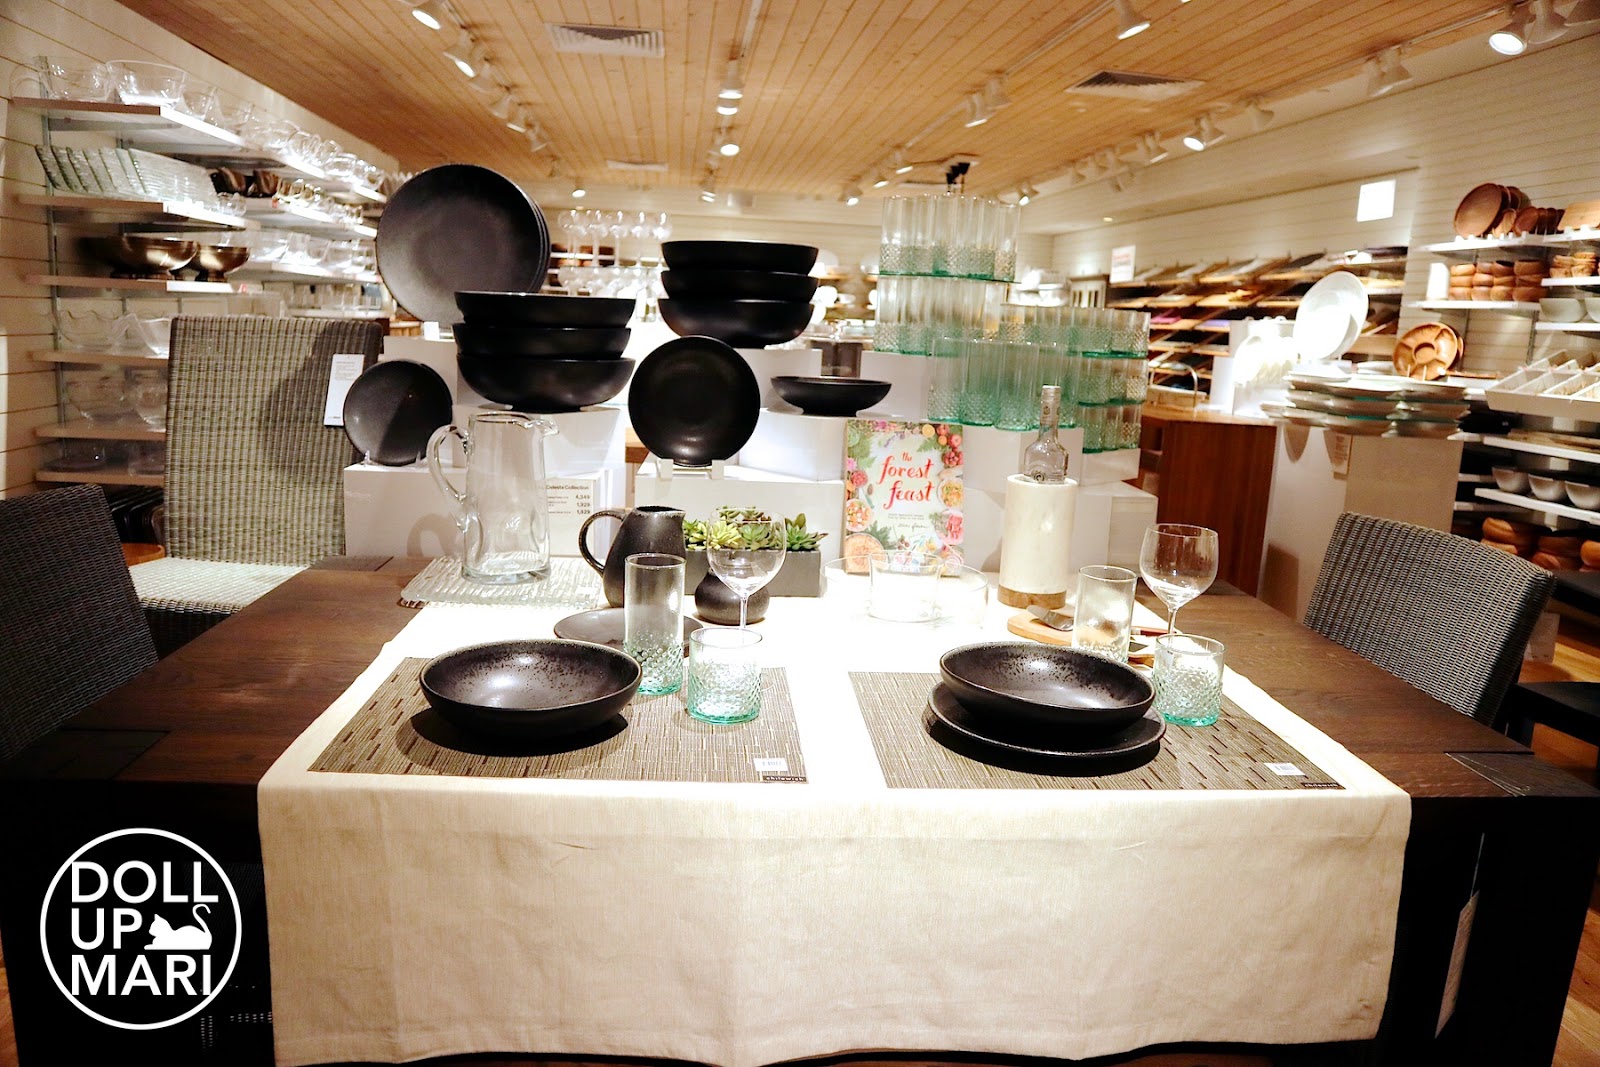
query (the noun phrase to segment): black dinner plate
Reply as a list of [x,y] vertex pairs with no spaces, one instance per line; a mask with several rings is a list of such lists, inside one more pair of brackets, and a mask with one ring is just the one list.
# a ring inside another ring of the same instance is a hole
[[447,383],[430,366],[406,360],[390,360],[377,363],[356,379],[347,392],[343,407],[344,430],[352,443],[368,460],[387,466],[407,465],[421,459],[434,430],[452,421],[452,397]]
[[[554,632],[557,637],[606,645],[620,650],[624,643],[624,608],[616,607],[589,611],[565,617],[554,624]],[[687,656],[689,635],[704,625],[698,620],[685,616],[683,620],[684,651]]]
[[378,269],[383,281],[400,305],[421,320],[454,323],[458,318],[455,294],[459,291],[537,292],[545,280],[551,248],[549,233],[542,212],[516,184],[491,169],[473,165],[447,164],[421,172],[403,184],[389,200],[379,221],[376,248]]
[[1166,731],[1166,723],[1157,712],[1149,711],[1130,725],[1108,732],[1065,729],[1048,732],[1006,728],[980,714],[975,714],[963,706],[948,687],[941,683],[936,685],[929,699],[929,710],[936,721],[964,740],[986,748],[1024,757],[1066,763],[1074,762],[1093,763],[1109,760],[1134,760],[1144,757],[1153,758]]
[[761,407],[760,388],[754,372],[734,348],[711,337],[689,336],[666,342],[640,361],[629,389],[628,404],[631,425],[639,439],[653,454],[685,465],[704,466],[735,454],[754,432]]

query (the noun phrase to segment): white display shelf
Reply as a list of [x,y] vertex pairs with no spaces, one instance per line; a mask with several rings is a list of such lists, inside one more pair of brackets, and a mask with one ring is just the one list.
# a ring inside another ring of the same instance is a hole
[[1542,239],[1543,243],[1550,246],[1558,246],[1581,243],[1600,243],[1600,228],[1589,227],[1584,229],[1568,232],[1564,232],[1547,236]]
[[1551,277],[1543,279],[1541,284],[1546,287],[1577,287],[1581,288],[1600,287],[1600,276],[1588,276],[1586,277]]
[[1548,238],[1537,236],[1518,236],[1501,238],[1459,238],[1452,241],[1424,246],[1425,251],[1441,255],[1475,255],[1478,251],[1542,247]]
[[1518,505],[1513,505],[1484,501],[1464,501],[1458,500],[1453,503],[1453,510],[1458,513],[1495,514],[1504,514],[1518,509]]
[[55,350],[37,350],[30,352],[30,358],[39,363],[95,364],[133,366],[166,365],[169,361],[167,356],[150,353],[133,353],[68,349]]
[[276,262],[258,263],[248,261],[232,273],[242,277],[269,279],[277,278],[325,280],[353,284],[370,284],[380,281],[376,273],[361,273],[341,272],[318,266],[285,264]]
[[1490,448],[1539,455],[1554,458],[1600,465],[1600,451],[1594,452],[1491,435],[1484,435],[1479,438],[1468,438]]
[[1525,314],[1536,314],[1539,310],[1539,303],[1532,302],[1478,300],[1425,300],[1409,303],[1407,307],[1426,310],[1456,310],[1467,311],[1478,310]]
[[1577,508],[1567,504],[1540,500],[1535,497],[1508,493],[1495,489],[1476,489],[1475,495],[1486,500],[1512,505],[1526,510],[1578,520],[1585,522],[1600,524],[1600,513]]
[[17,203],[27,206],[43,207],[59,212],[88,216],[114,216],[121,220],[130,218],[157,223],[169,227],[179,227],[191,224],[207,228],[254,229],[258,225],[249,219],[186,203],[138,197],[122,197],[55,192],[48,194],[22,194],[17,197]]
[[105,277],[28,274],[23,280],[30,285],[97,290],[118,290],[136,293],[183,295],[231,295],[237,290],[228,282],[203,282],[183,280],[165,281],[150,279],[126,279]]
[[254,223],[266,228],[282,228],[336,238],[375,238],[377,232],[376,227],[364,223],[351,224],[276,198],[245,199],[246,214]]
[[1507,412],[1550,418],[1569,419],[1591,422],[1600,422],[1600,399],[1579,399],[1568,396],[1549,396],[1537,393],[1521,393],[1491,389],[1484,391],[1484,398],[1490,408],[1496,411]]
[[47,439],[78,439],[153,442],[163,442],[166,438],[165,430],[150,427],[141,422],[125,422],[110,424],[96,423],[80,418],[58,424],[35,427],[36,436]]
[[1600,323],[1594,322],[1574,322],[1570,323],[1548,322],[1539,322],[1534,324],[1534,329],[1539,332],[1588,333],[1600,333]]
[[288,308],[287,314],[294,317],[325,319],[376,320],[392,317],[392,313],[381,309],[359,308],[346,309],[330,308]]
[[125,467],[108,467],[95,470],[77,471],[62,471],[39,469],[34,473],[35,480],[43,482],[82,483],[90,484],[159,487],[164,486],[164,476],[159,474],[138,474],[129,472]]

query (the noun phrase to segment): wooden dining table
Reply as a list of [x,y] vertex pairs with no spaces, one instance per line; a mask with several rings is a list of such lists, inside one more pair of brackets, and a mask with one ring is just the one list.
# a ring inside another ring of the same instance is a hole
[[[1527,748],[1450,708],[1249,596],[1221,587],[1184,608],[1186,627],[1224,640],[1230,666],[1410,795],[1411,813],[1390,989],[1379,1032],[1374,1041],[1320,1050],[1333,1063],[1516,1065],[1550,1064],[1600,853],[1600,792],[1537,759]],[[309,569],[115,691],[0,768],[0,802],[6,815],[6,861],[0,873],[0,930],[21,1065],[130,1060],[135,1054],[162,1056],[167,1063],[197,1062],[191,1038],[174,1031],[116,1032],[90,1023],[52,986],[39,948],[39,908],[51,876],[75,849],[102,833],[126,826],[157,826],[188,837],[234,871],[260,867],[256,786],[273,762],[343,692],[416,612],[399,604],[399,593],[424,560],[340,558]],[[271,1062],[270,1042],[232,1055],[227,1063]],[[246,930],[246,945],[264,949],[265,931]]]

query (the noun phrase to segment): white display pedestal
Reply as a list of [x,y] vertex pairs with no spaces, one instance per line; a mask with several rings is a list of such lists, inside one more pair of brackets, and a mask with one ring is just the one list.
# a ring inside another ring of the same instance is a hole
[[927,400],[932,362],[931,357],[864,350],[861,354],[859,377],[891,382],[891,390],[879,404],[865,410],[862,414],[875,417],[909,419],[925,419],[927,415]]
[[665,478],[652,456],[637,471],[634,490],[635,506],[658,505],[682,509],[688,518],[705,519],[721,506],[756,507],[775,517],[789,518],[805,513],[808,530],[828,534],[818,549],[826,560],[839,556],[844,502],[844,483],[840,478],[818,480],[762,471],[739,465],[726,465],[718,471],[671,469]]
[[1315,427],[1291,426],[1279,427],[1266,524],[1261,599],[1294,619],[1303,619],[1338,515],[1350,511],[1450,531],[1462,449],[1462,442],[1445,439],[1356,437]]

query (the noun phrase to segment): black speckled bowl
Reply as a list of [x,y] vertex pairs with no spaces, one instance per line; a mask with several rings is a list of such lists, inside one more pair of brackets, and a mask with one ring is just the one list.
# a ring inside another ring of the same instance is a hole
[[421,688],[432,707],[461,730],[517,740],[535,740],[577,733],[597,726],[618,715],[632,698],[640,682],[641,670],[635,659],[601,644],[555,639],[491,643],[463,648],[434,658],[420,671]]
[[891,389],[891,383],[886,381],[838,376],[775,376],[770,379],[774,389],[783,400],[801,409],[805,415],[852,417],[861,410],[881,402]]
[[1128,725],[1145,714],[1155,696],[1150,682],[1129,667],[1075,649],[1042,645],[1034,642],[988,642],[957,647],[941,656],[940,669],[943,680],[963,706],[975,714],[992,716],[1014,726],[1033,729],[1069,727],[1108,729]]

